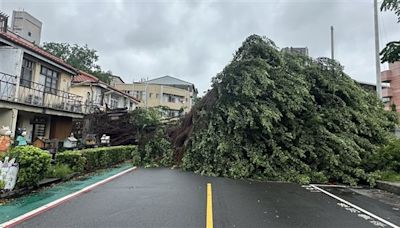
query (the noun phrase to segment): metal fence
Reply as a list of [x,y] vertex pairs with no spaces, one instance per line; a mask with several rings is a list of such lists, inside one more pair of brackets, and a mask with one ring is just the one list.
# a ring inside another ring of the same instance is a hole
[[32,81],[21,79],[19,88],[17,93],[16,87],[18,78],[15,76],[0,72],[0,100],[5,100],[20,103],[27,104],[40,107],[45,107],[54,109],[59,110],[79,113],[83,113],[83,108],[82,97],[62,90],[47,88],[42,84],[37,83]]

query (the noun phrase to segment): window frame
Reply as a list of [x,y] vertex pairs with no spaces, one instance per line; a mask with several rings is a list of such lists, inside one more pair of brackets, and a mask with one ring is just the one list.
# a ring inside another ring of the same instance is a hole
[[[32,81],[35,64],[36,63],[32,60],[24,57],[23,59],[21,71],[20,80],[20,85],[27,88],[31,88]],[[25,77],[27,75],[26,72],[29,72],[29,78]]]
[[44,91],[47,93],[53,94],[57,94],[59,79],[59,75],[61,74],[57,71],[53,69],[43,65],[41,65],[40,74],[41,80],[42,80],[44,76],[44,82],[41,83],[43,83]]

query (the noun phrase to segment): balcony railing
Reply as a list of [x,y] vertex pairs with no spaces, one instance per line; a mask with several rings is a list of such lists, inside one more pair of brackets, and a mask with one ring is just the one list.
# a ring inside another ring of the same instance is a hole
[[42,84],[37,83],[32,81],[22,79],[18,90],[18,94],[16,94],[17,78],[16,76],[11,75],[0,72],[0,100],[4,100],[36,106],[50,108],[58,110],[79,113],[83,113],[83,108],[82,97],[74,94],[69,93],[65,91],[50,88],[46,87]]

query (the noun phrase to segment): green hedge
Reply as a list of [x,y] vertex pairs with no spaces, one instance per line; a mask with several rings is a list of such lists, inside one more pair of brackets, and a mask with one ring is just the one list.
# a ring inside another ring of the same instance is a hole
[[64,151],[66,152],[58,153],[56,157],[57,163],[58,164],[64,164],[69,166],[73,171],[77,172],[81,172],[84,170],[86,162],[86,158],[82,156],[81,152],[77,151]]
[[136,146],[116,146],[112,147],[107,147],[95,148],[80,150],[79,152],[84,159],[86,160],[84,168],[85,171],[91,171],[100,168],[105,168],[122,162],[128,160],[132,158],[132,152],[136,150]]
[[37,186],[38,182],[44,178],[46,173],[50,167],[51,161],[51,156],[48,152],[33,146],[19,146],[12,149],[7,155],[8,157],[12,158],[16,158],[16,160],[19,164],[19,171],[16,186],[20,188],[25,187]]

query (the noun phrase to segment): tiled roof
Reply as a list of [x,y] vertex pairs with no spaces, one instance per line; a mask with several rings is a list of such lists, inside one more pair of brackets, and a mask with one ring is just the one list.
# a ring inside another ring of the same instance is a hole
[[82,71],[79,71],[79,74],[73,78],[73,82],[77,83],[80,82],[97,82],[100,80],[94,76]]
[[99,79],[92,75],[88,73],[81,71],[79,71],[79,74],[73,78],[73,83],[80,83],[84,82],[91,83],[97,83],[102,85],[108,89],[118,93],[122,95],[130,98],[138,103],[140,103],[140,100],[115,88],[99,80]]
[[77,72],[77,70],[73,67],[65,62],[61,59],[51,54],[40,47],[34,44],[29,41],[24,39],[16,34],[13,33],[8,31],[9,32],[4,32],[0,31],[0,38],[2,38],[12,42],[20,46],[36,53],[68,69],[72,71]]

